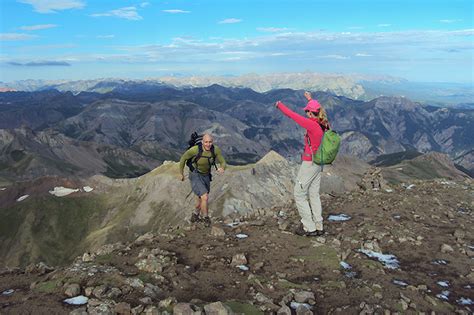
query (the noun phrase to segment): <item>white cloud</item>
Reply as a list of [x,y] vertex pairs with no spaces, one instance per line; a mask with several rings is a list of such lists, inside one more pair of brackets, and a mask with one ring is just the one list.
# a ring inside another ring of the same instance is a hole
[[439,22],[444,23],[455,23],[460,22],[463,20],[461,19],[441,19],[443,20],[439,20]]
[[148,2],[142,2],[140,5],[140,7],[144,8],[150,5],[150,3]]
[[86,6],[84,0],[18,0],[18,2],[32,5],[36,12],[41,13],[54,13],[58,11],[72,9],[81,9]]
[[126,7],[114,10],[109,11],[104,13],[98,13],[90,15],[90,16],[95,17],[114,17],[121,18],[129,20],[142,20],[142,18],[138,13],[136,7],[131,6],[133,7]]
[[59,25],[53,24],[43,24],[39,25],[23,26],[22,25],[19,29],[28,31],[41,30],[45,29],[54,28],[58,26]]
[[177,9],[171,9],[169,10],[162,10],[162,12],[174,14],[177,14],[190,13],[190,11],[186,11]]
[[353,30],[359,30],[364,29],[364,27],[358,26],[351,26],[353,27],[348,27],[348,29]]
[[350,59],[350,58],[345,56],[339,55],[333,54],[335,55],[327,55],[317,56],[320,58],[330,59],[334,59],[343,60]]
[[96,36],[96,38],[103,39],[110,39],[115,38],[115,35],[111,34],[109,35],[100,35]]
[[28,40],[38,37],[35,35],[33,35],[21,33],[0,33],[0,41],[17,41]]
[[381,27],[388,27],[392,25],[390,24],[382,23],[384,24],[379,24],[376,26]]
[[369,57],[374,56],[369,54],[363,53],[358,53],[354,56],[359,57]]
[[288,28],[284,28],[268,27],[260,27],[256,30],[263,32],[274,33],[287,31],[289,30]]
[[241,19],[233,18],[227,18],[229,19],[225,19],[218,22],[218,24],[233,24],[238,23],[242,21]]

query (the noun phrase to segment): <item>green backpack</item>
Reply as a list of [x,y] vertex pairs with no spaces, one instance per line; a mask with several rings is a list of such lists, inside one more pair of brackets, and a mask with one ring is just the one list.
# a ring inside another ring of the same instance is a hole
[[322,140],[320,145],[318,149],[313,155],[313,163],[320,165],[331,164],[335,159],[340,147],[341,137],[334,131],[328,128],[323,134]]

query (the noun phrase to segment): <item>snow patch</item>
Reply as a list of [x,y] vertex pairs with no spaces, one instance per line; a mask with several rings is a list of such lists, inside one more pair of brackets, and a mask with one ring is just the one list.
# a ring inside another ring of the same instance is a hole
[[334,221],[332,222],[339,221],[347,221],[351,219],[351,216],[350,216],[346,214],[340,214],[336,215],[329,215],[328,220],[329,221]]
[[4,291],[3,290],[2,295],[7,296],[12,295],[14,293],[14,289],[9,289]]
[[385,254],[376,252],[369,250],[364,249],[360,249],[359,252],[361,252],[370,258],[374,258],[378,260],[380,262],[385,265],[386,268],[393,269],[398,269],[399,267],[399,262],[396,256],[395,256],[391,254]]
[[447,281],[438,281],[437,284],[442,287],[446,287],[445,288],[449,287],[449,282]]
[[293,301],[290,304],[290,306],[291,308],[296,310],[299,306],[302,306],[306,308],[307,309],[311,310],[312,308],[312,306],[306,303],[301,303]]
[[439,294],[436,295],[437,298],[444,300],[449,300],[450,291],[444,290],[446,291],[443,291]]
[[348,270],[352,269],[352,266],[349,264],[343,261],[341,261],[340,264],[342,268]]
[[237,265],[236,267],[243,271],[248,271],[249,269],[250,268],[245,265]]
[[433,259],[432,264],[437,265],[447,265],[449,262],[445,260],[441,259],[436,259],[438,260],[434,260]]
[[240,239],[244,239],[248,237],[248,235],[240,233],[241,234],[236,234],[236,237]]
[[28,195],[24,195],[20,197],[17,199],[17,202],[20,202],[28,198],[30,196]]
[[467,298],[461,297],[461,298],[457,300],[457,303],[461,305],[473,305],[473,300],[469,298]]
[[64,302],[71,305],[82,305],[87,304],[88,300],[88,298],[82,295],[74,297],[73,298],[65,299]]
[[5,187],[1,187],[0,190],[1,191],[3,191],[7,189]]
[[58,197],[61,197],[66,196],[72,193],[80,191],[78,190],[80,189],[75,189],[67,188],[60,186],[58,187],[54,187],[54,189],[50,191],[49,192],[49,193]]
[[398,285],[404,287],[408,286],[408,283],[402,280],[394,279],[392,281],[393,284]]
[[87,193],[92,191],[94,189],[92,187],[88,186],[84,186],[83,189],[86,193],[87,191]]

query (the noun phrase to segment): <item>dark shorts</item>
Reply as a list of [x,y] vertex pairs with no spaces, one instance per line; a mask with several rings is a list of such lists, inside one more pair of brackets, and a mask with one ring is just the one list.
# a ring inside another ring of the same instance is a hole
[[205,194],[210,192],[210,174],[201,174],[197,172],[191,172],[189,176],[191,183],[191,187],[193,192],[199,197]]

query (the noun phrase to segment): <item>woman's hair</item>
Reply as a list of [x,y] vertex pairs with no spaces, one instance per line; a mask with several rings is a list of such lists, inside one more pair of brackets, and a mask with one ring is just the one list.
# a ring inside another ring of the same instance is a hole
[[319,112],[313,112],[317,118],[319,123],[324,131],[330,129],[330,125],[328,120],[326,112],[323,107],[320,107],[320,108]]

